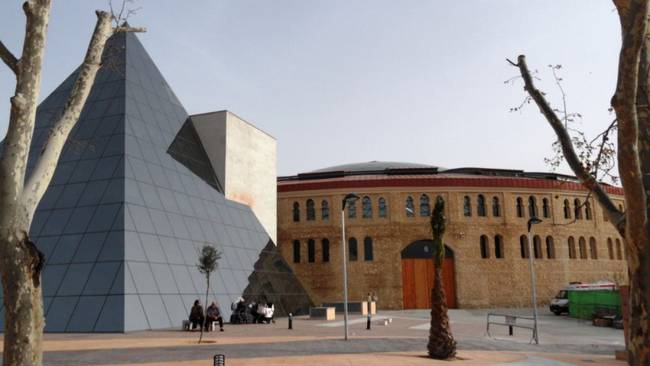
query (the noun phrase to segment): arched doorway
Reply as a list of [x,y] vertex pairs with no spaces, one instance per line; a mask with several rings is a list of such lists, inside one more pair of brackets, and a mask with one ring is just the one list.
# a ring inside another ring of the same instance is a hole
[[[434,279],[434,269],[432,255],[433,241],[429,240],[419,240],[412,243],[402,250],[401,255],[402,275],[403,297],[403,309],[427,309],[431,307],[431,302],[430,297]],[[454,253],[449,247],[445,245],[445,256],[442,267],[443,277],[443,284],[448,308],[456,308],[455,280],[454,267]]]

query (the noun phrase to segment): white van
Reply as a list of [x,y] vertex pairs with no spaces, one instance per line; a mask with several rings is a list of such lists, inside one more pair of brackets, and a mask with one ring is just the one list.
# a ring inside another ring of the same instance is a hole
[[595,283],[589,283],[571,282],[568,286],[561,290],[557,294],[550,304],[550,311],[557,315],[569,312],[569,303],[568,292],[571,291],[603,290],[616,291],[616,283],[609,281],[600,281]]

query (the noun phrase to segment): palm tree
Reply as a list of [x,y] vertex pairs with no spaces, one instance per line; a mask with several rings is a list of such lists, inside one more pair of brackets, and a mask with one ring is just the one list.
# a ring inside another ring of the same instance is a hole
[[431,318],[429,340],[427,347],[429,357],[436,359],[448,359],[454,357],[456,353],[456,343],[451,332],[447,311],[446,298],[443,288],[442,277],[442,264],[445,254],[445,250],[443,238],[446,227],[446,218],[444,214],[444,201],[441,197],[437,197],[432,214],[431,223],[433,238],[433,257],[435,273],[434,278],[434,285],[431,292]]

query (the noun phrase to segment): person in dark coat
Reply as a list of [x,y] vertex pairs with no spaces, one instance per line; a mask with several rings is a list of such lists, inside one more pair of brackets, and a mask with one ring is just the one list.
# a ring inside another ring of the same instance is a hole
[[203,309],[199,300],[195,300],[195,301],[190,313],[189,319],[191,323],[191,329],[196,329],[197,327],[201,327],[203,324],[204,318],[204,314]]
[[206,327],[207,329],[213,323],[211,322],[217,321],[219,322],[220,330],[220,331],[224,332],[223,325],[223,319],[221,314],[220,309],[216,302],[212,302],[210,306],[207,308]]

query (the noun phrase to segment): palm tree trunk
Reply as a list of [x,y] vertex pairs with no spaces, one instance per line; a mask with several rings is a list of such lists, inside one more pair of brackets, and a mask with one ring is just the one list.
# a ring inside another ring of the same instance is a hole
[[438,256],[434,256],[435,273],[434,278],[434,286],[431,292],[431,321],[430,326],[429,341],[427,346],[429,357],[436,359],[448,359],[454,357],[456,353],[456,343],[451,332],[447,310],[446,299],[442,282],[442,264]]

